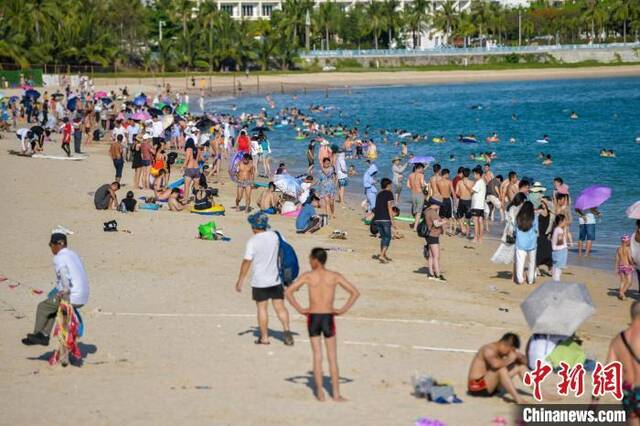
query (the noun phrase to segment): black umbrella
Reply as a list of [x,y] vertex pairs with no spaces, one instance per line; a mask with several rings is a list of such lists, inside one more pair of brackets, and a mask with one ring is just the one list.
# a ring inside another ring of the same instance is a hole
[[156,117],[164,114],[163,113],[161,110],[160,110],[156,108],[148,108],[147,111],[151,116]]
[[196,123],[196,128],[197,128],[202,132],[208,132],[211,127],[215,125],[215,124],[212,119],[207,118],[203,118]]
[[257,132],[261,131],[263,132],[272,130],[268,127],[262,126],[257,126],[253,128],[250,130]]
[[56,99],[60,99],[64,97],[64,94],[58,92],[51,94],[52,98]]

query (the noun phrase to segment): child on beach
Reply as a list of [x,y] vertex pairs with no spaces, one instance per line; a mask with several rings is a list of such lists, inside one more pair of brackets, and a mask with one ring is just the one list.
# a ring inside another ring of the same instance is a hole
[[560,214],[555,217],[551,240],[552,250],[552,262],[553,260],[552,275],[554,281],[560,281],[562,270],[566,267],[568,251],[568,247],[566,235],[567,233],[568,222],[566,218],[563,214]]
[[634,271],[634,262],[632,258],[630,246],[631,238],[628,234],[621,237],[621,243],[616,252],[616,271],[620,279],[620,286],[618,298],[624,301],[626,292],[631,284],[633,271]]
[[[337,351],[335,321],[335,316],[344,314],[353,306],[360,294],[356,288],[340,274],[326,269],[327,253],[324,248],[313,248],[310,254],[309,259],[312,271],[304,273],[293,282],[286,290],[285,294],[290,304],[301,314],[307,316],[307,324],[313,355],[313,371],[316,388],[315,395],[319,401],[324,401],[321,340],[321,334],[324,338],[332,383],[332,397],[335,402],[347,401],[340,395],[339,386],[339,374],[337,360]],[[338,285],[349,293],[349,298],[343,307],[339,309],[334,309],[335,290]],[[308,285],[309,301],[309,308],[303,308],[295,298],[294,293],[306,284]]]

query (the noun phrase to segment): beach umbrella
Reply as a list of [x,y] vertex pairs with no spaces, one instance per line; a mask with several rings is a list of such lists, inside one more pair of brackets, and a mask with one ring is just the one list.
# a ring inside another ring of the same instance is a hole
[[75,111],[77,104],[77,98],[76,96],[72,96],[67,102],[67,109],[70,111]]
[[162,116],[162,120],[163,128],[166,129],[170,127],[174,122],[174,116],[170,114]]
[[19,100],[19,97],[14,95],[9,98],[9,103],[13,103]]
[[95,99],[100,99],[106,97],[107,97],[107,93],[104,91],[99,91],[95,93],[94,98]]
[[158,102],[153,104],[153,107],[162,110],[166,105],[166,104],[162,102]]
[[210,128],[214,126],[215,122],[209,118],[205,117],[201,119],[196,123],[196,127],[202,132],[208,132]]
[[100,99],[101,101],[104,105],[108,105],[112,103],[113,102],[111,98],[107,97],[104,97]]
[[163,113],[161,110],[154,108],[147,108],[147,112],[153,117],[157,117],[158,116],[163,115]]
[[142,95],[139,95],[133,99],[133,104],[137,106],[142,106],[146,104],[147,100],[146,96]]
[[177,107],[175,108],[175,112],[179,115],[184,115],[188,113],[189,112],[189,108],[187,104],[186,103],[182,103]]
[[629,219],[640,219],[640,201],[637,201],[632,205],[627,208],[626,213]]
[[25,91],[25,96],[34,99],[34,100],[37,99],[42,95],[38,91],[33,89],[30,89]]
[[302,189],[300,181],[294,177],[288,174],[281,174],[279,175],[275,175],[273,181],[275,186],[279,190],[284,194],[294,197],[298,197],[302,193]]
[[521,304],[521,309],[529,326],[533,333],[571,336],[582,323],[596,311],[588,290],[584,284],[560,282],[553,281],[545,283],[536,288]]
[[264,126],[257,126],[253,128],[250,130],[257,132],[261,131],[264,132],[272,130],[268,127]]
[[136,121],[145,121],[151,119],[151,117],[147,112],[141,111],[142,112],[137,112],[132,115],[131,118]]
[[612,189],[606,186],[600,185],[592,185],[582,191],[576,200],[574,207],[580,210],[585,210],[598,207],[610,198],[612,193]]
[[414,156],[409,162],[412,164],[420,163],[424,164],[431,163],[435,161],[435,158],[431,156]]

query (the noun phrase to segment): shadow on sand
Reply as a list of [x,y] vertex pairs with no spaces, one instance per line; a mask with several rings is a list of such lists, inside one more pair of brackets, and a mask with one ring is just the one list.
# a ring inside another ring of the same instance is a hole
[[[90,354],[95,354],[98,350],[96,346],[92,344],[85,344],[79,341],[78,346],[82,356],[81,359],[77,359],[74,357],[70,356],[70,364],[74,366],[78,367],[82,366],[85,358]],[[55,351],[53,350],[46,352],[41,355],[37,357],[27,357],[28,360],[41,361],[48,361]]]
[[[306,375],[293,376],[285,379],[287,381],[291,383],[300,385],[304,385],[311,390],[312,394],[315,396],[316,387],[314,378],[313,374],[310,370]],[[331,380],[329,376],[323,376],[323,381],[322,386],[325,391],[328,395],[332,395],[332,391]],[[352,383],[354,379],[350,379],[345,377],[339,377],[339,384],[342,385]]]

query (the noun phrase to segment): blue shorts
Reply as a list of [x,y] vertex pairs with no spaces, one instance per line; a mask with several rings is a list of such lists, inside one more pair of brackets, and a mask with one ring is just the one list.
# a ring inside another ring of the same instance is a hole
[[552,255],[553,267],[559,269],[563,269],[565,268],[567,263],[568,249],[564,248],[565,249],[557,250],[553,250]]
[[348,179],[346,178],[341,178],[343,179],[338,179],[339,188],[340,187],[347,187],[348,185]]
[[596,225],[594,224],[580,224],[579,227],[579,240],[582,241],[595,241]]

